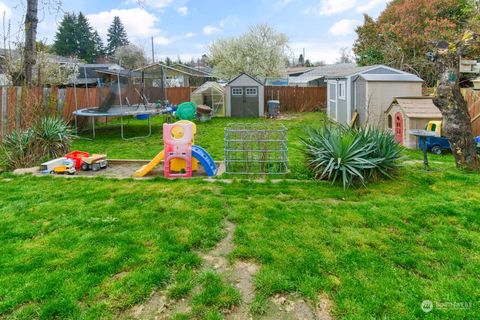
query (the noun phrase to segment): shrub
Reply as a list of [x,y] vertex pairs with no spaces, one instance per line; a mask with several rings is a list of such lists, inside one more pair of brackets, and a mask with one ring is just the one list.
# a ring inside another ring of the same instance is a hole
[[0,165],[8,169],[13,169],[37,165],[42,160],[62,156],[67,153],[74,136],[72,130],[64,120],[56,118],[47,117],[41,119],[29,129],[12,131],[13,132],[4,136],[0,148],[0,157],[1,161]]
[[321,128],[310,129],[307,139],[303,139],[304,153],[306,157],[307,165],[316,178],[329,180],[333,182],[342,180],[344,188],[359,183],[364,184],[383,176],[389,177],[391,171],[398,167],[398,161],[401,156],[401,149],[391,134],[377,129],[353,129],[333,123],[325,123]]

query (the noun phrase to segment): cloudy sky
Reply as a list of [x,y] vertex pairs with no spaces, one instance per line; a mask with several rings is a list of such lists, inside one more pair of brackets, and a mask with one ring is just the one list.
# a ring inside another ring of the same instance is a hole
[[[64,0],[60,13],[51,8],[42,8],[39,13],[40,18],[38,38],[51,43],[54,39],[57,25],[64,12],[81,11],[87,16],[91,24],[105,40],[107,30],[114,16],[118,15],[124,24],[131,42],[143,47],[149,55],[151,51],[150,43],[153,36],[157,59],[167,56],[174,58],[179,56],[184,60],[199,57],[207,51],[208,44],[217,38],[238,35],[246,31],[249,25],[260,23],[268,23],[278,30],[288,35],[293,55],[298,56],[305,48],[307,60],[334,62],[338,56],[341,47],[351,47],[355,38],[354,27],[362,22],[364,12],[376,17],[385,7],[388,0],[243,0],[239,1],[201,0]],[[19,36],[18,32],[24,13],[24,0],[0,0],[0,10],[11,22],[11,39]]]

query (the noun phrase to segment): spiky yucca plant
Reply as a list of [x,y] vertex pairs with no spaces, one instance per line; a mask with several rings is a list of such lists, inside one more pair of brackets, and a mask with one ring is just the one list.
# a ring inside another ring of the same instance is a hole
[[71,128],[63,119],[54,117],[44,117],[34,127],[36,139],[36,145],[40,148],[39,153],[50,158],[54,158],[62,156],[66,154],[74,137],[73,131]]
[[66,154],[74,137],[72,130],[63,119],[46,117],[41,119],[34,125],[30,128],[23,130],[18,130],[4,136],[3,140],[0,146],[0,157],[1,161],[0,165],[8,169],[13,169],[32,166],[38,164],[41,160],[54,158],[62,156]]
[[308,166],[316,178],[329,180],[333,182],[342,180],[344,189],[358,182],[364,185],[369,181],[380,176],[388,176],[391,171],[398,166],[398,160],[400,157],[400,148],[396,142],[390,134],[376,129],[353,129],[336,124],[330,123],[325,123],[320,129],[310,129],[307,139],[303,139],[304,152]]

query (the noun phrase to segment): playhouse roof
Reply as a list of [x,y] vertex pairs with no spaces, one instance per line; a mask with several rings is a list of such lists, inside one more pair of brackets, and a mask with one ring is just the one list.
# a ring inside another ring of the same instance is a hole
[[388,113],[394,105],[398,105],[405,115],[410,118],[428,118],[426,119],[435,118],[442,118],[442,115],[438,108],[434,105],[432,97],[396,97],[393,101],[390,106],[384,113]]

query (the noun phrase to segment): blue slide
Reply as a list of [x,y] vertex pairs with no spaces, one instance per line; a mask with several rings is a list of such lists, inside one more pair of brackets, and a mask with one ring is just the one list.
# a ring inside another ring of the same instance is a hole
[[208,176],[215,176],[217,169],[215,163],[213,159],[208,153],[206,150],[201,147],[194,145],[192,147],[192,156],[200,162]]

